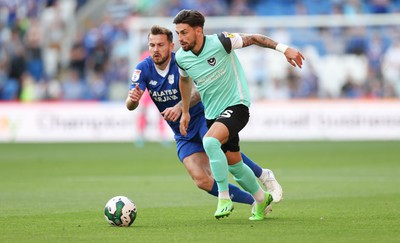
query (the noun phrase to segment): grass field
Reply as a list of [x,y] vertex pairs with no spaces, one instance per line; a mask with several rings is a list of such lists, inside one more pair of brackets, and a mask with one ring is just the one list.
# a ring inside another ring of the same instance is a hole
[[[217,221],[213,216],[217,199],[196,188],[184,168],[177,159],[174,146],[166,148],[158,144],[147,144],[142,150],[128,143],[36,144],[0,144],[0,242],[237,242],[400,242],[400,142],[283,142],[251,143],[242,143],[242,150],[261,165],[273,169],[284,190],[285,200],[275,206],[269,218],[260,222],[249,221],[250,206],[236,203],[231,217]],[[138,208],[138,216],[131,228],[109,227],[103,216],[104,205],[112,196],[123,195],[132,198]]]

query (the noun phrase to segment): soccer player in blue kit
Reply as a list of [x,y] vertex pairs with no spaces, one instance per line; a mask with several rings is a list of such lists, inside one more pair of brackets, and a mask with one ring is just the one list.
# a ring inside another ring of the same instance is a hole
[[[194,181],[198,188],[202,189],[215,196],[218,196],[218,187],[212,175],[208,158],[203,147],[202,140],[208,129],[207,128],[204,116],[204,108],[197,90],[193,89],[190,102],[190,110],[191,120],[187,132],[187,136],[180,135],[179,120],[182,109],[181,95],[179,89],[179,71],[175,59],[173,37],[173,33],[168,29],[154,24],[150,30],[148,36],[148,43],[150,55],[136,66],[131,79],[130,90],[126,102],[126,106],[128,110],[133,110],[137,108],[143,93],[147,89],[152,99],[159,111],[173,131],[176,144],[177,153],[179,158]],[[247,164],[271,194],[275,195],[276,202],[280,201],[282,197],[282,189],[271,170],[267,169],[263,169],[243,154],[242,155],[244,163]],[[230,197],[233,201],[253,205],[254,207],[254,199],[251,194],[242,190],[233,184],[229,184]],[[264,212],[266,214],[270,211],[271,207],[267,207]]]
[[182,100],[182,107],[180,123],[180,131],[182,135],[186,135],[190,125],[191,115],[189,111],[190,105],[189,101],[193,83],[200,94],[204,109],[206,122],[209,129],[203,138],[203,145],[210,162],[210,167],[218,187],[218,205],[214,217],[219,218],[228,216],[233,209],[233,205],[228,185],[228,171],[232,174],[240,186],[252,195],[256,201],[253,213],[249,220],[261,220],[265,218],[264,212],[273,200],[277,200],[273,194],[262,190],[250,168],[244,161],[240,152],[239,133],[246,125],[249,119],[250,95],[244,71],[239,60],[233,50],[253,45],[277,50],[283,53],[290,64],[301,68],[304,57],[299,51],[279,43],[261,34],[248,34],[223,32],[218,34],[205,35],[203,31],[205,18],[200,12],[193,10],[181,10],[173,20],[181,47],[176,53],[175,59],[179,68],[180,78],[179,84]]

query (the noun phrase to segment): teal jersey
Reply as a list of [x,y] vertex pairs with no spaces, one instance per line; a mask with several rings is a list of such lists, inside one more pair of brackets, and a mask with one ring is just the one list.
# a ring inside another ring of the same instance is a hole
[[184,52],[181,47],[176,54],[176,61],[181,70],[181,74],[185,76],[189,75],[192,79],[201,96],[201,99],[205,108],[205,115],[206,119],[216,119],[227,107],[235,105],[242,104],[248,107],[250,106],[250,97],[247,83],[243,69],[233,49],[238,47],[233,45],[235,39],[240,38],[240,47],[242,46],[241,41],[241,37],[234,34],[225,33],[204,36],[204,43],[198,56],[191,51]]

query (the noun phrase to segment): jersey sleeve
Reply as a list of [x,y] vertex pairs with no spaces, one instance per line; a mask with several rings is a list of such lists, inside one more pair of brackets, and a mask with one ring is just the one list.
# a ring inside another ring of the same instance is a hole
[[133,72],[132,75],[129,89],[131,90],[132,89],[139,85],[139,88],[144,91],[146,88],[146,73],[147,69],[145,64],[144,62],[140,62],[136,67]]
[[237,33],[233,33],[223,32],[219,34],[218,33],[218,37],[224,47],[226,52],[229,53],[233,50],[235,49],[239,49],[243,47],[243,42],[242,37]]
[[181,67],[177,61],[175,61],[178,67],[179,73],[182,77],[188,77],[189,76],[185,70]]

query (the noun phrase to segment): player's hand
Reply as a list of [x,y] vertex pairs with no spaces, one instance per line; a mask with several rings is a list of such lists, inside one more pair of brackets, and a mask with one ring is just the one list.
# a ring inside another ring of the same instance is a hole
[[140,99],[143,93],[143,92],[144,91],[140,90],[139,85],[135,85],[137,86],[135,88],[130,90],[129,93],[129,98],[130,98],[132,102],[139,102]]
[[297,64],[297,67],[302,68],[303,62],[303,60],[305,60],[304,56],[297,50],[289,47],[285,52],[284,54],[287,60],[292,66],[296,67]]
[[173,106],[175,107],[169,107],[167,108],[162,112],[161,113],[166,121],[171,121],[176,122],[179,118],[182,112],[181,106],[177,105]]
[[187,113],[182,113],[182,115],[180,121],[180,132],[183,136],[187,136],[187,131],[190,120],[190,115],[187,111]]

